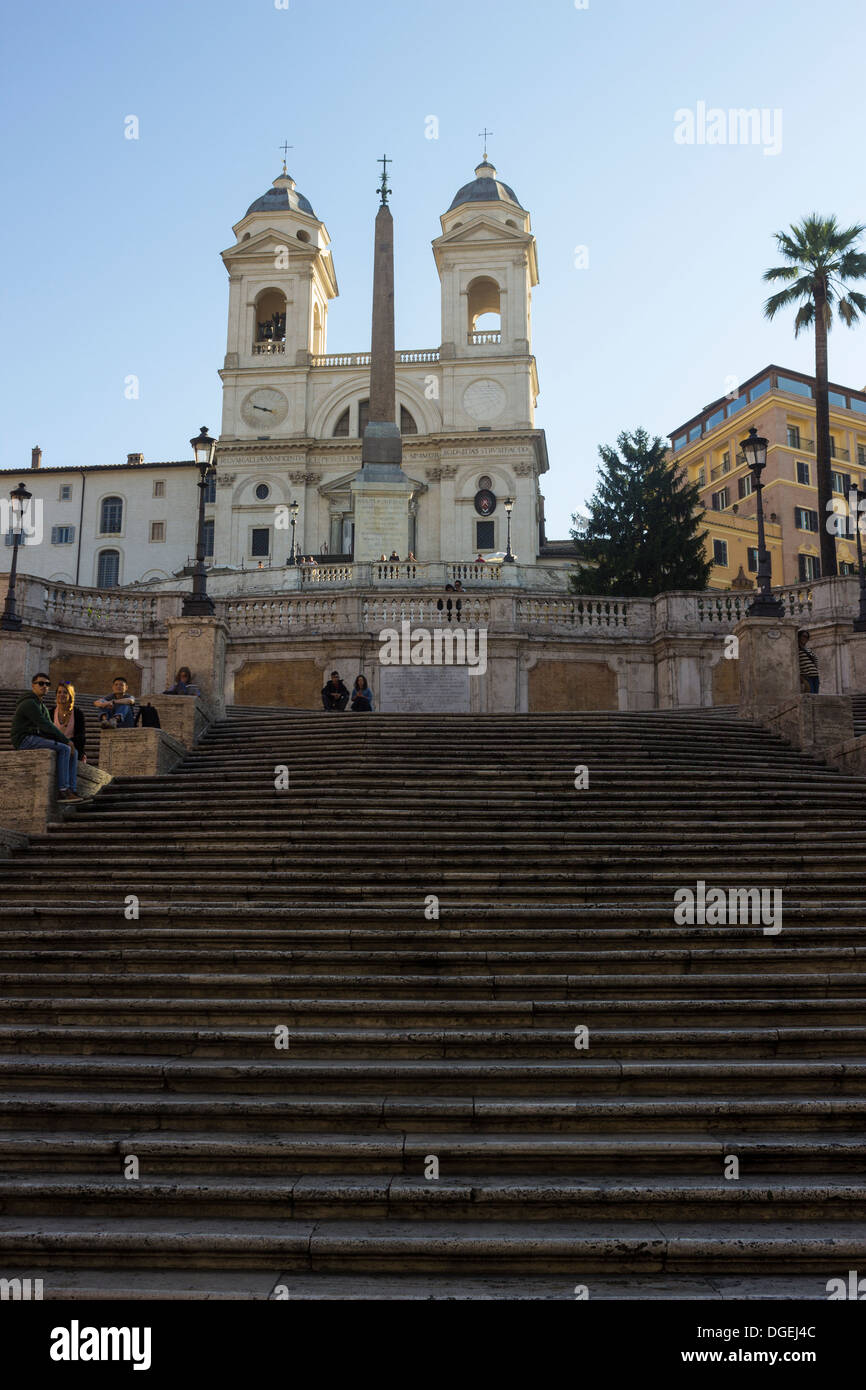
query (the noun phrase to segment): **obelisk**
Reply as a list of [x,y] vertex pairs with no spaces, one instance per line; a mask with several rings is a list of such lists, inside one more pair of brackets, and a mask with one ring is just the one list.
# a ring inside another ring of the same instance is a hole
[[403,560],[407,559],[409,528],[409,502],[413,486],[402,470],[402,441],[396,418],[393,219],[388,203],[387,157],[383,156],[382,184],[378,190],[381,200],[375,223],[370,392],[369,416],[362,441],[362,469],[352,482],[355,530],[354,560],[371,561],[396,554]]

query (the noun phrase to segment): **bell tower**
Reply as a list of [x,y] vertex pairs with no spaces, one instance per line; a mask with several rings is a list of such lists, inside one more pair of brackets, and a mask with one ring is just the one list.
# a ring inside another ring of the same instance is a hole
[[511,188],[500,180],[486,154],[475,170],[475,178],[461,188],[440,220],[443,233],[432,242],[441,285],[441,360],[443,368],[443,428],[533,427],[538,384],[531,342],[531,293],[538,280],[537,252],[528,214]]
[[221,376],[223,383],[222,439],[227,440],[274,439],[306,436],[308,428],[306,417],[306,373],[314,358],[326,352],[328,302],[338,295],[327,230],[284,167],[270,189],[253,203],[233,229],[237,242],[221,254],[229,276],[229,303],[227,349]]

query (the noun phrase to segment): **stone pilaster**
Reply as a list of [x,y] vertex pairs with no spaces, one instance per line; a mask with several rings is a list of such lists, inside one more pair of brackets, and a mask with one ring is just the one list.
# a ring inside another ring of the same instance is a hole
[[168,620],[167,684],[173,683],[176,671],[182,666],[189,667],[213,718],[222,718],[225,712],[225,696],[224,692],[226,649],[228,626],[217,617],[180,617]]

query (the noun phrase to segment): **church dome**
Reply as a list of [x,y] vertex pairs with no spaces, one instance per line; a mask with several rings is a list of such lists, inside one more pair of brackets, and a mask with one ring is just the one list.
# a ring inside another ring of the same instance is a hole
[[485,159],[475,169],[476,179],[462,186],[455,196],[449,208],[450,211],[461,205],[474,202],[508,202],[523,210],[513,190],[507,185],[497,179],[495,167]]
[[308,200],[296,190],[295,182],[285,171],[284,165],[284,171],[273,183],[272,187],[263,195],[251,204],[244,216],[248,216],[255,213],[262,213],[296,211],[315,217],[314,211]]

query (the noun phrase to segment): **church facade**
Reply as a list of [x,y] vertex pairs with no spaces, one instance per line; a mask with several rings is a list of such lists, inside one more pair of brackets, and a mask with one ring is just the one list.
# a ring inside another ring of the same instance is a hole
[[[339,288],[327,228],[284,169],[233,228],[235,242],[222,253],[229,280],[227,348],[222,368],[223,408],[214,475],[206,496],[206,550],[214,570],[283,568],[292,545],[285,514],[296,503],[296,547],[299,554],[344,562],[356,556],[356,488],[370,397],[370,352],[328,353],[328,314]],[[531,338],[531,298],[538,279],[537,251],[529,214],[485,158],[442,216],[432,250],[441,285],[441,325],[436,347],[395,351],[396,421],[402,436],[404,471],[408,480],[408,553],[421,563],[500,557],[508,543],[506,499],[511,499],[511,548],[522,567],[538,564],[543,534],[542,476],[548,467],[544,433],[533,423],[539,383]],[[26,483],[41,506],[40,534],[30,538],[19,566],[25,573],[59,582],[108,587],[173,578],[194,556],[198,477],[192,462],[149,463],[132,454],[125,465],[82,469],[40,468],[36,450]],[[8,469],[4,496],[17,479]]]

